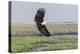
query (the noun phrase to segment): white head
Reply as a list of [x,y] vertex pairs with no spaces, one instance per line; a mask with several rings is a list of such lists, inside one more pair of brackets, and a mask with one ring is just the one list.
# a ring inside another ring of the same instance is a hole
[[42,22],[42,25],[46,25],[47,23],[46,22]]

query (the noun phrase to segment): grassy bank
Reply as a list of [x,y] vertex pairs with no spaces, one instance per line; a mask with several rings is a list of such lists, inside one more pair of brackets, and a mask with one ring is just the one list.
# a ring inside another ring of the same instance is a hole
[[12,41],[11,39],[12,43],[11,41],[12,45],[11,44],[12,48],[12,52],[25,52],[38,51],[44,51],[49,50],[47,51],[52,50],[61,50],[64,49],[62,50],[67,49],[74,49],[78,47],[77,44],[77,39],[78,41],[77,37],[69,37],[57,38],[51,37],[53,38],[49,37],[44,37],[46,36],[42,37],[38,36],[34,36],[32,37],[28,36],[26,37],[12,37]]

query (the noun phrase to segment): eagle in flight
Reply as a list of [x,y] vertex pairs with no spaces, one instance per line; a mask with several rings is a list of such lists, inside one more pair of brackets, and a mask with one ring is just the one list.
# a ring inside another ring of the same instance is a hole
[[41,34],[45,36],[51,36],[51,35],[47,29],[45,25],[47,23],[45,22],[44,21],[45,9],[43,8],[39,8],[37,11],[36,16],[35,14],[35,19],[36,25]]

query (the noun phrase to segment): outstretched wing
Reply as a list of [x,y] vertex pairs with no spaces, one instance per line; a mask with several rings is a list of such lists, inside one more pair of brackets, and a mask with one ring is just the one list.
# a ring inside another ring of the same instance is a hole
[[35,22],[38,23],[42,23],[44,21],[45,9],[41,8],[37,10],[37,13],[35,17]]

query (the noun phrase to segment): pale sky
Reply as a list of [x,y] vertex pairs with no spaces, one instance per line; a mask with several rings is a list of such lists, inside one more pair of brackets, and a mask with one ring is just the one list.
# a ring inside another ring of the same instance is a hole
[[46,22],[78,22],[78,9],[77,5],[65,4],[58,4],[50,3],[52,4],[48,3],[39,3],[27,2],[17,1],[13,1],[12,4],[12,22],[16,22],[25,23],[33,23],[34,21],[35,15],[37,11],[37,9],[41,8],[45,8],[46,9],[46,13],[44,19]]

